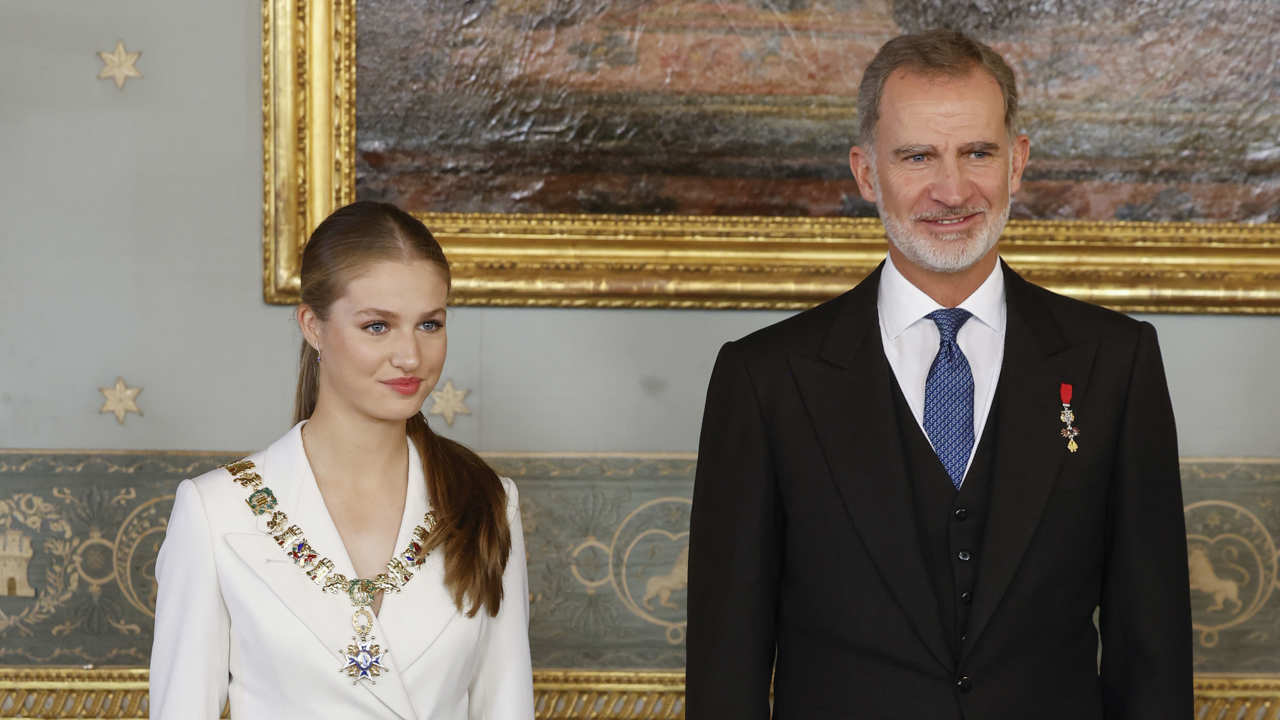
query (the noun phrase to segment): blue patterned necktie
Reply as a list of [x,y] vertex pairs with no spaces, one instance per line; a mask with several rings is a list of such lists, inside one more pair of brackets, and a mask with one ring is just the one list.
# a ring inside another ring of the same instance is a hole
[[930,369],[925,386],[924,429],[935,451],[956,489],[960,489],[968,460],[974,444],[973,413],[974,382],[970,366],[956,341],[959,330],[972,315],[959,307],[934,311],[926,316],[936,324],[940,335],[939,349]]

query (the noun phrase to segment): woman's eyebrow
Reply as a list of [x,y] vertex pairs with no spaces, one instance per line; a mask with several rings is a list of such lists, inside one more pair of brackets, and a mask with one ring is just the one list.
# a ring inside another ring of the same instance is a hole
[[381,316],[398,317],[398,314],[392,311],[378,308],[363,308],[355,312],[355,315],[360,316]]

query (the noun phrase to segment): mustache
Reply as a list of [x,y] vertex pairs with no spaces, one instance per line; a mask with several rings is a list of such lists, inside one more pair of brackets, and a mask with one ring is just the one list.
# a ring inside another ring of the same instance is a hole
[[985,212],[985,208],[975,207],[949,207],[918,214],[912,216],[912,220],[921,221],[933,221],[955,219]]

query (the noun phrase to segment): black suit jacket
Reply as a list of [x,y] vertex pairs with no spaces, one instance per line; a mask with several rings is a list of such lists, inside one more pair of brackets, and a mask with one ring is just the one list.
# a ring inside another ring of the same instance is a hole
[[[1050,293],[1004,267],[1008,315],[1005,352],[997,389],[997,458],[967,638],[957,657],[948,645],[922,551],[900,437],[891,419],[891,371],[883,352],[876,309],[879,269],[847,294],[722,347],[711,379],[702,430],[691,521],[686,709],[689,720],[768,719],[770,678],[774,672],[774,718],[1035,718],[1176,720],[1193,716],[1188,566],[1173,414],[1154,328],[1123,315]],[[1079,452],[1068,453],[1059,416],[1061,383],[1072,383]],[[1100,605],[1101,638],[1092,619]]]

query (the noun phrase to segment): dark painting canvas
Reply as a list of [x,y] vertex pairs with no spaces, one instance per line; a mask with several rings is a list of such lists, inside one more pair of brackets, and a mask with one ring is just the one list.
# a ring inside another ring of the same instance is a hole
[[1023,110],[1020,125],[1032,138],[1032,159],[1012,216],[1034,219],[1280,221],[1280,72],[1280,5],[1272,0],[1155,0],[1115,3],[1104,0],[736,0],[357,0],[357,195],[427,211],[823,216],[873,215],[849,176],[846,153],[854,140],[856,84],[878,46],[899,33],[941,26],[961,29],[994,46],[1011,62],[1019,78]]

